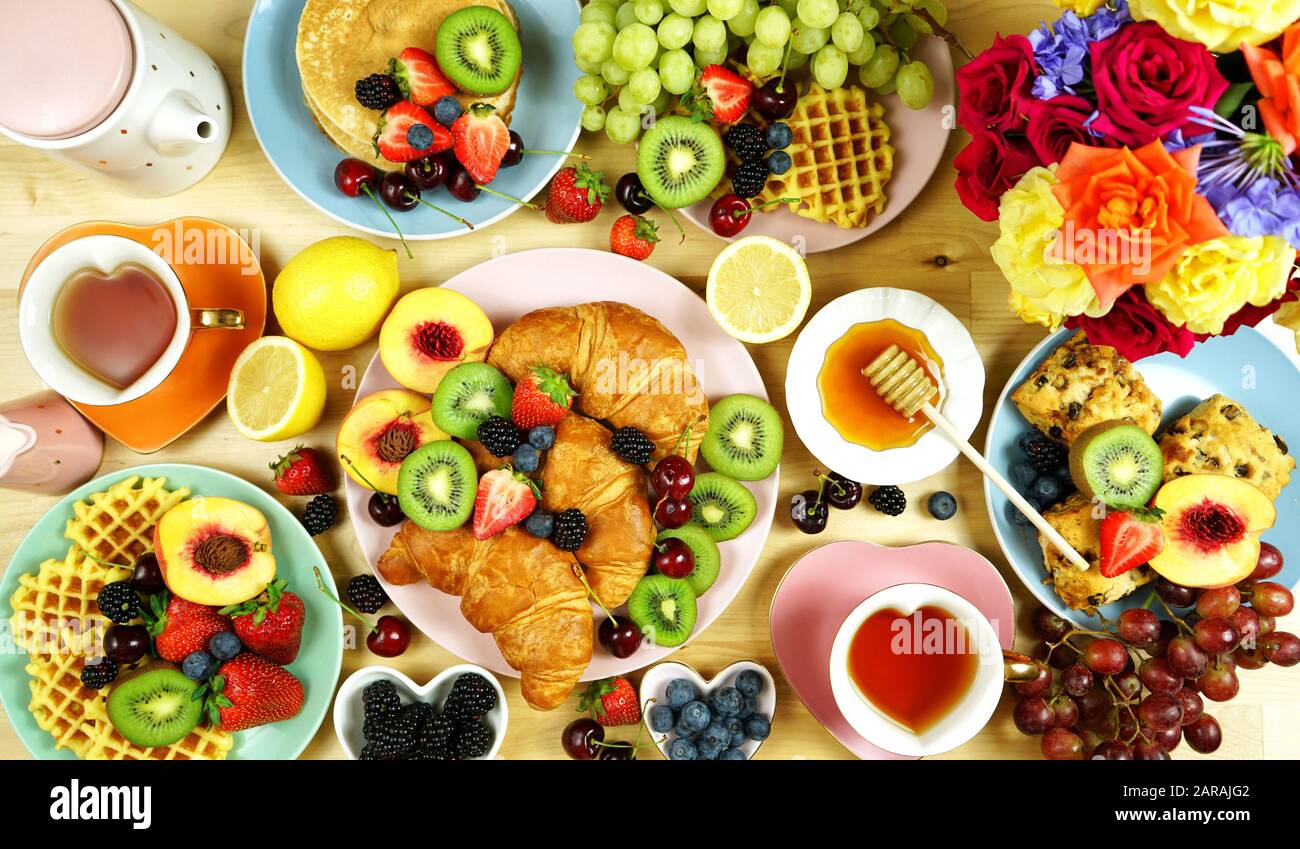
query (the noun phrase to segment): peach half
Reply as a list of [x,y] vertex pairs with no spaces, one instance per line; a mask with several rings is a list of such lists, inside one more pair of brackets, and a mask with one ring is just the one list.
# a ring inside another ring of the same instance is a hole
[[403,460],[416,449],[428,443],[449,438],[432,420],[430,399],[413,391],[393,389],[380,391],[362,398],[341,424],[336,443],[341,465],[353,480],[365,487],[396,496],[398,475]]
[[1166,546],[1149,564],[1155,571],[1170,581],[1187,587],[1206,588],[1230,586],[1244,579],[1254,570],[1260,554],[1260,535],[1275,524],[1276,512],[1273,502],[1253,485],[1233,477],[1209,474],[1194,474],[1176,478],[1163,485],[1155,497],[1155,506],[1164,512],[1162,524]]
[[276,563],[271,547],[271,536],[265,516],[256,508],[235,500],[219,497],[195,497],[179,504],[164,514],[154,530],[154,547],[164,581],[172,593],[192,603],[218,607],[244,602],[258,595],[276,576]]
[[394,307],[381,328],[379,346],[381,360],[392,376],[402,385],[417,392],[432,393],[449,370],[462,362],[483,362],[494,337],[493,328],[485,313],[472,301],[463,295],[447,289],[433,287],[414,290],[401,298]]

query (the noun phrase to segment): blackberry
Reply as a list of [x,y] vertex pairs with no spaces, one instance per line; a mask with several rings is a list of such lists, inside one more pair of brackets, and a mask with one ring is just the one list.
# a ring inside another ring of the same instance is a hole
[[82,685],[91,690],[98,690],[113,682],[118,674],[118,665],[109,658],[101,658],[94,662],[89,662],[84,665],[80,677]]
[[382,716],[392,716],[401,706],[400,698],[393,683],[384,679],[368,684],[363,691],[362,698],[364,715],[367,719]]
[[524,442],[524,437],[519,428],[507,419],[499,416],[492,416],[480,423],[477,432],[478,440],[493,456],[500,457],[510,456]]
[[302,523],[310,535],[314,536],[319,535],[329,530],[335,523],[337,516],[337,507],[332,497],[327,494],[320,494],[311,499],[307,506],[302,519]]
[[575,508],[569,508],[556,515],[554,527],[551,538],[553,543],[562,550],[572,552],[581,547],[588,534],[588,525],[585,515],[579,510]]
[[352,605],[363,613],[372,614],[381,609],[389,600],[387,594],[374,576],[369,574],[354,576],[349,582],[346,591],[347,596]]
[[379,111],[383,111],[401,100],[403,96],[400,87],[394,78],[385,74],[376,73],[357,81],[355,85],[355,96],[359,103],[366,108]]
[[97,605],[101,614],[114,623],[124,624],[130,622],[139,615],[140,607],[140,600],[139,596],[128,581],[120,581],[104,585],[97,596]]
[[747,123],[742,123],[734,126],[725,133],[723,138],[727,145],[738,155],[743,162],[761,161],[769,148],[765,135],[758,127]]
[[745,162],[738,166],[732,178],[733,189],[736,194],[744,198],[752,198],[761,194],[765,188],[770,171],[765,161],[760,160],[751,162]]
[[611,448],[623,461],[633,465],[644,465],[651,459],[655,446],[653,442],[640,430],[630,427],[621,427],[614,431],[611,441]]
[[492,745],[493,737],[491,730],[485,725],[476,721],[461,723],[456,740],[456,753],[463,758],[480,758],[487,754]]
[[362,749],[359,755],[358,759],[364,761],[369,761],[378,760],[375,747],[373,743],[367,743]]
[[438,761],[455,760],[456,758],[446,746],[431,746],[420,748],[413,752],[409,759],[417,761]]
[[1068,465],[1069,455],[1068,450],[1063,444],[1045,439],[1041,439],[1028,442],[1025,448],[1028,459],[1031,464],[1040,474],[1051,474],[1063,466]]
[[878,487],[869,498],[869,502],[877,511],[890,516],[897,516],[903,513],[906,507],[906,498],[902,490],[898,486],[889,485]]
[[456,679],[444,706],[444,713],[449,713],[452,718],[462,720],[479,720],[497,705],[497,693],[494,687],[482,676],[476,673],[464,673]]
[[422,724],[417,736],[417,746],[421,749],[447,749],[451,742],[457,726],[455,720],[444,714],[433,714]]
[[363,723],[363,738],[369,743],[374,743],[380,740],[384,726],[389,722],[393,714],[378,714],[378,715],[366,717]]
[[418,727],[414,716],[404,711],[381,726],[374,744],[381,759],[389,760],[403,758],[415,748]]

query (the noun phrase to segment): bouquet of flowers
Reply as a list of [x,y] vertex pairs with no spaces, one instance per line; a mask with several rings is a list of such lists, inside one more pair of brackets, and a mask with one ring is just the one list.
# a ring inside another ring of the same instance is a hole
[[1028,34],[1002,37],[958,72],[959,123],[973,138],[956,159],[958,192],[965,206],[983,220],[999,222],[1000,233],[991,254],[1010,284],[1010,307],[1027,322],[1083,328],[1093,343],[1111,345],[1133,360],[1170,350],[1184,357],[1197,341],[1257,324],[1297,296],[1296,262],[1300,231],[1300,0],[1056,0],[1068,8],[1059,19]]

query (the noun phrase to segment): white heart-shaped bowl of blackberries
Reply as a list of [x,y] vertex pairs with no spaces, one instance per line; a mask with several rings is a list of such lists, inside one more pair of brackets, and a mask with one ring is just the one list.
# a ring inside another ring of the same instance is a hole
[[[760,684],[757,694],[751,696],[752,704],[747,702],[740,715],[723,715],[722,720],[737,719],[745,728],[743,741],[735,746],[729,745],[721,751],[736,749],[747,759],[752,759],[770,732],[776,704],[776,690],[773,678],[766,668],[754,661],[742,660],[729,665],[708,680],[693,668],[683,663],[670,661],[657,664],[646,671],[642,679],[640,692],[643,700],[655,700],[645,708],[643,722],[666,759],[684,759],[671,754],[673,743],[680,735],[678,722],[683,722],[682,708],[692,701],[702,701],[709,709],[709,721],[704,727],[692,730],[703,732],[718,718],[711,702],[725,690],[732,689],[743,690],[741,675],[748,672],[744,679],[752,682],[755,675]],[[765,722],[766,730],[758,729],[761,740],[751,736],[748,727],[750,717],[761,717]],[[656,719],[663,714],[662,707],[673,711],[674,728],[666,731],[656,730],[665,726]],[[674,685],[672,693],[669,686],[679,679],[689,682],[691,691],[688,699],[677,691],[681,685]],[[734,756],[721,759],[742,759]]]

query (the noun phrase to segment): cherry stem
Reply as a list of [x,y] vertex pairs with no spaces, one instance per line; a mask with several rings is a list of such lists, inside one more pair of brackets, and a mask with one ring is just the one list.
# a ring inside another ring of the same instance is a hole
[[575,564],[573,568],[573,572],[590,596],[601,610],[606,614],[608,618],[617,623],[615,616],[603,603],[590,585],[584,573],[579,565]]
[[671,210],[661,207],[660,208],[669,218],[678,230],[680,235],[679,244],[683,244],[686,239],[686,233],[680,222]]
[[87,558],[98,564],[106,566],[110,566],[115,568],[126,569],[132,568],[131,564],[125,565],[97,557],[83,547],[78,547],[78,550]]
[[410,260],[415,258],[400,229],[395,220],[378,197],[376,197],[367,184],[363,183],[359,186],[372,200],[388,220],[394,229],[402,243]]
[[378,628],[377,624],[371,622],[351,607],[332,594],[325,586],[319,567],[313,566],[313,571],[315,575],[318,589],[321,592],[349,613],[368,627],[371,632],[375,632]]
[[474,229],[473,225],[467,220],[429,202],[420,197],[410,193],[406,193],[405,198],[422,204],[460,223],[472,231]]
[[480,190],[514,202],[529,208],[540,211],[541,207],[538,205],[500,192],[483,185],[475,183],[476,188]]
[[[695,418],[683,431],[678,440],[674,449],[675,454],[679,450],[683,450],[683,456],[685,456],[684,452],[689,451],[691,436],[694,428],[700,421],[704,420],[705,416],[701,415]],[[685,448],[683,449],[683,440],[685,440]]]
[[386,501],[392,497],[389,494],[381,492],[374,486],[346,455],[340,454],[339,459],[360,478],[364,484]]

